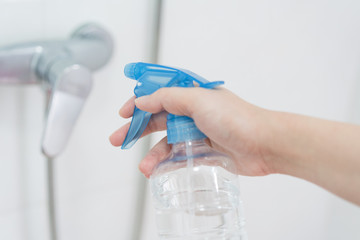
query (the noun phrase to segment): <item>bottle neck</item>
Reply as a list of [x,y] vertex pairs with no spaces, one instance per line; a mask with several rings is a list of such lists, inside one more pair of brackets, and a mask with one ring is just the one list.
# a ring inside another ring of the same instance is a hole
[[181,152],[188,148],[193,148],[205,146],[208,146],[205,141],[205,139],[200,139],[196,140],[187,140],[183,142],[174,143],[172,146],[172,151],[175,153]]

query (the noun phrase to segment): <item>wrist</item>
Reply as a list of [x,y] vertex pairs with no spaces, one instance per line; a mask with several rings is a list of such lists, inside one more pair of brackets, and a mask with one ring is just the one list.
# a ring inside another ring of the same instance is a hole
[[267,165],[270,173],[276,173],[292,175],[296,168],[295,160],[296,158],[295,154],[292,150],[295,148],[292,145],[293,140],[291,136],[293,129],[291,129],[293,124],[292,118],[292,114],[268,110],[265,110],[265,114],[263,130],[263,134],[261,146],[263,158]]

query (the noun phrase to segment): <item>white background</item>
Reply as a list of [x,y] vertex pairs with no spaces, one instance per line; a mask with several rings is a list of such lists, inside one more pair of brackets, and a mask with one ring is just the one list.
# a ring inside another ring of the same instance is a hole
[[[275,0],[271,1],[199,0],[164,1],[160,49],[160,63],[189,69],[211,80],[225,80],[227,87],[249,102],[274,110],[287,111],[335,120],[360,123],[360,3],[354,0],[332,1],[319,0],[311,1]],[[61,239],[129,239],[132,226],[132,221],[140,147],[125,152],[112,147],[107,140],[109,134],[127,120],[118,119],[117,112],[122,103],[130,96],[134,83],[124,78],[122,71],[124,63],[146,59],[149,23],[148,18],[149,0],[108,0],[100,1],[64,0],[10,1],[0,1],[0,46],[19,42],[40,39],[65,38],[81,23],[92,21],[100,23],[107,27],[114,36],[116,43],[115,55],[110,64],[94,75],[94,87],[65,152],[56,161],[56,178],[59,234]],[[39,150],[43,125],[44,95],[39,86],[0,86],[0,239],[13,240],[48,240],[46,206],[45,161]],[[260,178],[241,177],[242,195],[245,209],[249,239],[256,240],[298,240],[306,239],[327,240],[343,239],[352,240],[360,239],[360,208],[340,199],[310,183],[287,176],[274,175]],[[150,201],[147,207],[143,240],[156,240],[156,231]]]

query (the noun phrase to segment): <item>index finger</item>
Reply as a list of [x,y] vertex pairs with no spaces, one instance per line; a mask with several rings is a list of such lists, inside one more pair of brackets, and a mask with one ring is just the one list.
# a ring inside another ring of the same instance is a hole
[[135,106],[135,102],[136,96],[133,96],[121,107],[119,111],[119,115],[124,118],[128,118],[132,117],[134,110]]

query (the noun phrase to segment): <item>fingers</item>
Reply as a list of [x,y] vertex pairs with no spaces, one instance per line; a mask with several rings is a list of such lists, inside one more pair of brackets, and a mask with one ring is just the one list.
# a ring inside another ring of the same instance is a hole
[[163,139],[152,148],[144,158],[139,165],[139,168],[142,173],[148,178],[151,174],[154,167],[160,162],[165,159],[165,158],[169,153],[171,149],[170,145],[167,144],[167,137],[164,137]]
[[110,142],[113,146],[121,146],[123,143],[125,139],[127,133],[130,127],[130,122],[124,125],[113,133],[109,138]]
[[[165,88],[157,91],[151,95],[138,98],[134,96],[127,101],[119,111],[120,116],[127,118],[132,117],[136,102],[138,108],[147,112],[158,113],[153,115],[147,127],[142,135],[143,136],[147,135],[153,132],[165,130],[166,128],[166,111],[174,114],[192,116],[192,112],[196,109],[197,98],[202,98],[199,96],[205,89],[195,88],[188,89],[182,88]],[[130,126],[129,122],[113,133],[109,138],[112,145],[117,146],[121,146],[125,139]]]
[[[156,132],[161,131],[166,129],[166,118],[168,114],[166,112],[162,112],[157,114],[153,114],[148,124],[141,137],[143,137],[154,132]],[[128,131],[130,127],[130,122],[129,122],[114,132],[109,138],[110,141],[113,146],[121,146],[123,143],[126,137]]]
[[137,98],[135,101],[136,106],[140,109],[148,112],[157,113],[165,110],[166,111],[178,115],[185,115],[191,117],[193,112],[196,107],[197,99],[199,99],[201,94],[207,90],[199,88],[185,88],[173,87],[171,88],[163,88],[150,95],[145,96]]
[[123,105],[119,111],[119,115],[124,118],[128,118],[132,116],[134,111],[135,106],[135,102],[136,96],[133,96]]
[[205,98],[209,98],[209,92],[214,90],[210,90],[201,88],[189,88],[174,87],[170,88],[162,88],[158,90],[153,94],[136,98],[136,96],[131,97],[122,107],[119,111],[120,117],[128,118],[132,116],[134,111],[135,105],[141,110],[153,113],[158,113],[165,110],[166,111],[178,115],[185,115],[191,117],[193,113],[198,105],[198,101]]
[[145,136],[154,132],[162,131],[167,129],[167,124],[166,126],[167,121],[167,117],[168,113],[166,112],[161,112],[157,114],[153,114],[142,136]]

